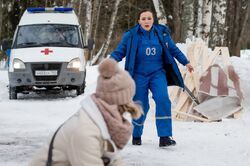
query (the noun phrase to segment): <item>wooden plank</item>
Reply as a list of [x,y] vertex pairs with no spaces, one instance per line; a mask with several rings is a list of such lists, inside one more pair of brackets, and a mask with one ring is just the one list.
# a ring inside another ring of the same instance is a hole
[[[204,63],[204,59],[208,59],[207,52],[207,50],[208,52],[207,47],[204,42],[203,42],[200,49],[199,54],[199,58],[197,66],[197,71],[198,69],[197,73],[198,73],[200,77],[201,75],[202,74],[204,69],[202,68],[204,68],[203,63]],[[207,54],[204,54],[205,53]]]
[[170,94],[169,92],[169,97],[171,101],[175,101],[176,99],[177,97],[178,99],[178,94],[181,90],[179,87],[175,86],[174,86],[170,88],[171,90]]
[[[221,53],[221,48],[219,47],[214,47],[216,48],[212,51],[212,56],[213,54],[215,58],[214,61]],[[211,65],[215,63],[213,62],[212,62]]]
[[[193,102],[189,97],[185,102],[181,109],[178,111],[187,113],[189,110],[191,105],[192,105]],[[181,115],[183,114],[179,114],[180,118],[186,121],[187,121],[187,118],[189,117],[185,116]]]
[[[188,111],[186,113],[200,117],[203,115],[198,114],[194,114],[197,112],[194,112],[193,108],[195,105],[195,103],[191,101],[192,102],[189,108],[188,107]],[[186,121],[192,121],[195,119],[188,116],[186,116]],[[204,118],[203,116],[202,118]]]
[[208,53],[208,49],[206,46],[203,50],[202,55],[202,69],[199,74],[200,77],[208,68],[213,59],[214,59],[215,55],[213,52],[209,57]]
[[197,41],[195,46],[194,49],[194,62],[196,66],[197,68],[197,66],[201,66],[201,58],[204,46],[204,42],[202,41]]
[[194,84],[194,89],[197,90],[198,90],[200,85],[200,80],[199,82],[200,78],[200,75],[199,77],[198,71],[192,71],[194,72],[188,74],[190,74],[190,78],[192,81],[193,86]]
[[[169,93],[169,96],[171,101],[175,101],[175,103],[177,99],[178,100],[180,94],[181,88],[180,88],[177,86],[173,86],[168,89],[171,89]],[[183,79],[185,79],[186,75],[185,73],[183,76]]]
[[242,117],[242,111],[243,107],[239,107],[238,110],[238,111],[233,114],[233,118],[238,119],[241,117]]
[[220,65],[223,69],[226,66],[231,64],[230,62],[230,58],[229,51],[227,47],[216,47],[214,51],[214,52],[216,55],[216,57],[215,57],[210,65],[215,64],[215,63]]
[[[174,111],[185,112],[186,112],[190,109],[192,109],[192,104],[193,102],[185,92],[181,92],[179,96],[179,99],[174,109]],[[194,92],[195,90],[195,85],[193,76],[194,77],[195,77],[193,73],[187,73],[184,79],[185,85],[188,87],[191,92]],[[176,114],[176,118],[178,119],[187,120],[187,117],[180,114]]]
[[227,66],[231,64],[230,60],[230,56],[229,52],[228,47],[221,47],[222,53],[222,57],[224,65]]
[[183,110],[182,108],[187,100],[188,98],[187,94],[183,92],[181,92],[179,100],[175,107],[174,106],[174,111],[178,111]]
[[[178,102],[175,108],[173,109],[176,110],[182,110],[182,108],[186,101],[189,97],[186,93],[182,91],[180,94]],[[192,79],[190,79],[190,74],[189,74],[185,77],[185,81],[184,81],[186,85],[190,90],[192,92],[194,89],[194,84],[192,83]]]
[[238,119],[242,117],[242,111],[237,111],[237,112],[233,114],[233,118],[236,119]]
[[187,48],[186,54],[188,58],[189,59],[192,54],[191,52],[193,52],[193,50],[195,43],[193,41]]
[[191,43],[193,44],[191,45],[187,48],[187,56],[189,60],[191,65],[194,67],[196,66],[195,59],[194,60],[194,55],[195,43]]
[[[182,106],[184,105],[186,101],[189,97],[185,92],[181,91],[180,95],[179,100],[175,108],[177,110],[181,110]],[[193,87],[191,91],[192,91],[194,87]]]
[[194,115],[186,113],[187,112],[182,112],[174,110],[175,113],[184,115],[198,120],[205,122],[211,122],[211,120],[204,118]]
[[204,73],[206,69],[207,70],[210,65],[214,64],[215,61],[217,56],[218,56],[220,52],[220,48],[219,47],[215,47],[215,48],[211,55],[207,57],[209,58],[206,60],[205,59],[203,63],[204,69]]
[[[180,109],[176,109],[173,111],[186,112],[188,108],[188,97],[186,101],[185,99],[185,101],[181,107]],[[177,114],[176,118],[177,116],[177,119],[186,120],[186,116],[184,116],[181,114]]]

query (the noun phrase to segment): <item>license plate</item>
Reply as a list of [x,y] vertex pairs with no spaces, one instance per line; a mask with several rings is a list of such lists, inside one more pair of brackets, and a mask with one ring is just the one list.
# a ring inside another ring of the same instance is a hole
[[58,72],[57,74],[57,70],[37,70],[36,72],[35,70],[35,75],[38,76],[57,76]]

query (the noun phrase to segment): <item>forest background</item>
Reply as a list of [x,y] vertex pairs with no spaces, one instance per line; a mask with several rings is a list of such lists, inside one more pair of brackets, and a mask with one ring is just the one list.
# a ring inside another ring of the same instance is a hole
[[[6,39],[11,39],[22,15],[27,7],[54,7],[56,6],[73,7],[78,17],[87,39],[93,39],[95,43],[94,49],[90,52],[86,58],[92,61],[92,64],[98,63],[98,61],[109,54],[116,47],[125,31],[136,25],[138,12],[143,9],[150,9],[156,13],[156,18],[169,26],[172,32],[172,37],[174,41],[180,43],[185,42],[188,38],[195,41],[195,38],[202,38],[212,50],[215,46],[225,46],[229,48],[230,56],[240,56],[240,49],[250,49],[250,0],[0,0],[0,42]],[[0,59],[6,59],[6,54],[0,51]]]

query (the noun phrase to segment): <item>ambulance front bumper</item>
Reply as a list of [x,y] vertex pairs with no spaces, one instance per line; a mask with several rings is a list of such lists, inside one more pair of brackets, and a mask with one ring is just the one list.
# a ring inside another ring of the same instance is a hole
[[8,73],[9,77],[9,82],[10,86],[14,87],[19,86],[68,86],[66,85],[73,86],[78,86],[82,85],[85,80],[85,76],[86,72],[77,70],[68,69],[67,66],[68,63],[25,63],[26,68],[24,69],[26,70],[15,70],[14,72],[10,72]]

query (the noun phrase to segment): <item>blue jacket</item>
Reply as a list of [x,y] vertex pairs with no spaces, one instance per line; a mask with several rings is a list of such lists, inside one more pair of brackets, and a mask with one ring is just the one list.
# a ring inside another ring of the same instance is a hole
[[[181,64],[185,65],[189,62],[185,56],[178,48],[175,44],[170,35],[170,31],[167,26],[162,25],[158,24],[155,24],[154,27],[155,31],[159,38],[159,40],[162,46],[163,50],[164,69],[166,70],[166,75],[168,83],[168,86],[175,85],[184,88],[184,83],[181,74],[177,65],[174,59],[175,57]],[[140,25],[138,24],[125,33],[121,41],[118,46],[111,54],[111,58],[112,58],[119,62],[120,61],[126,56],[125,68],[130,74],[133,78],[134,72],[135,58],[136,56],[139,37],[139,33],[138,31],[140,27]]]

